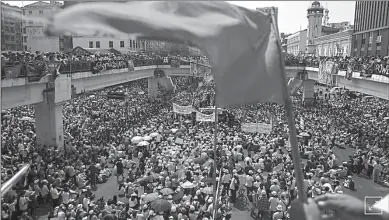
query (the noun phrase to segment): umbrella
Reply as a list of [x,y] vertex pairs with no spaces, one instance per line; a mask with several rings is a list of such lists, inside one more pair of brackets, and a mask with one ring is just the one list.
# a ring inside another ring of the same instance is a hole
[[171,209],[171,203],[166,200],[162,199],[157,199],[159,200],[155,200],[151,202],[150,207],[156,212],[163,212]]
[[143,179],[143,181],[149,182],[153,182],[154,180],[159,179],[159,176],[161,175],[157,174],[152,174],[148,176]]
[[152,137],[156,137],[160,134],[156,132],[152,133],[148,136]]
[[180,186],[185,189],[190,189],[196,187],[194,186],[196,185],[191,182],[188,181],[184,183]]
[[186,120],[183,122],[187,123],[191,123],[191,121],[190,120]]
[[206,187],[202,189],[201,188],[201,192],[206,194],[209,195],[213,194],[213,187]]
[[33,121],[34,119],[30,117],[23,117],[19,120],[24,121]]
[[198,157],[196,158],[192,161],[196,164],[200,164],[201,165],[205,163],[208,159],[209,158],[203,157]]
[[309,137],[310,135],[308,133],[305,132],[298,134],[303,137]]
[[177,132],[174,134],[178,137],[180,137],[184,135],[183,132]]
[[137,146],[148,146],[149,144],[149,142],[145,141],[141,141],[140,144],[139,142]]
[[136,144],[141,142],[142,140],[143,142],[143,137],[137,136],[136,136],[132,138],[131,141],[131,142]]
[[181,191],[178,193],[174,194],[172,199],[173,201],[177,201],[182,199],[184,195],[184,193],[185,192]]
[[389,120],[389,117],[384,117],[384,120]]
[[372,117],[372,115],[370,114],[365,114],[364,117]]
[[152,137],[150,136],[144,136],[144,138],[142,138],[146,141],[148,141],[152,140]]
[[207,178],[203,178],[201,181],[201,182],[208,183],[212,183],[213,181],[213,179],[209,177],[205,177]]
[[95,98],[95,95],[90,95],[89,98]]
[[169,188],[165,188],[161,190],[160,189],[160,193],[165,196],[173,194],[175,192],[171,189]]
[[151,202],[157,199],[158,199],[158,193],[152,193],[147,195],[142,199],[147,203],[147,202]]

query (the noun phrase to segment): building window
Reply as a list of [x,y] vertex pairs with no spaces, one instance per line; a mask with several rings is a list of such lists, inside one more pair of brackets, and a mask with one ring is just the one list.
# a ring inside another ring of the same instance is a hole
[[129,41],[130,45],[130,48],[132,48],[132,40]]
[[123,48],[125,47],[124,41],[120,41],[120,47]]
[[24,36],[23,38],[23,42],[27,42],[27,36]]
[[29,24],[33,24],[33,21],[31,20],[29,20]]
[[135,40],[132,40],[133,44],[133,48],[136,48]]
[[93,48],[93,41],[89,41],[89,48]]
[[109,41],[109,48],[113,48],[114,46],[113,41]]
[[25,35],[26,31],[26,28],[23,28],[23,32]]
[[29,15],[32,15],[32,11],[30,9],[29,11]]
[[42,15],[43,15],[43,10],[39,10],[39,14]]
[[100,41],[96,41],[96,48],[100,48]]

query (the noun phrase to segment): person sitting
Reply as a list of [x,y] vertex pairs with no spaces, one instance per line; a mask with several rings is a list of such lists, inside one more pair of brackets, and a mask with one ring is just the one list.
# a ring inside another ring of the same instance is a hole
[[355,184],[352,178],[352,176],[347,176],[349,177],[345,180],[344,185],[344,187],[349,189],[354,190]]

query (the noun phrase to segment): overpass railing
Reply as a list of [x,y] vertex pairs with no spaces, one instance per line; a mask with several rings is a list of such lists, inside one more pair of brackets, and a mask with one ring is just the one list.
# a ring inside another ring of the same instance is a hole
[[162,59],[111,59],[113,60],[90,61],[73,61],[69,62],[47,61],[39,61],[27,63],[23,63],[11,64],[5,65],[2,69],[2,78],[21,78],[28,77],[32,81],[36,81],[45,75],[51,72],[53,70],[50,68],[59,68],[58,70],[60,74],[66,74],[70,75],[79,72],[91,72],[96,74],[104,70],[117,69],[128,68],[130,62],[133,67],[137,67],[157,65],[169,65],[172,67],[178,68],[182,65],[190,65],[190,63],[185,61],[179,60],[170,59],[166,60]]
[[[372,76],[373,75],[382,75],[388,77],[389,77],[389,66],[387,63],[386,67],[382,64],[357,63],[343,62],[336,62],[338,65],[338,69],[342,71],[347,71],[349,67],[351,68],[353,72],[358,72],[362,74],[363,76],[367,78]],[[301,61],[297,60],[285,60],[285,66],[293,66],[310,67],[319,68],[320,62],[319,60],[305,60]]]

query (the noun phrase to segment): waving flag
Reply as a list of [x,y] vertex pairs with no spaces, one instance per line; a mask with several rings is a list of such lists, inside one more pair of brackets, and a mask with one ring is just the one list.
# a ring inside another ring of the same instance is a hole
[[147,1],[133,1],[123,3],[108,2],[104,3],[100,2],[87,3],[71,6],[54,15],[47,27],[47,34],[73,33],[78,34],[99,34],[108,33],[116,35],[127,34],[133,34],[141,36],[145,39],[162,40],[168,40],[178,42],[184,42],[197,47],[206,53],[212,65],[212,73],[216,85],[218,106],[230,107],[263,102],[273,102],[284,104],[284,86],[281,80],[284,76],[281,70],[279,51],[276,44],[278,37],[271,29],[271,16],[224,2],[200,1],[201,2],[187,1],[180,2],[176,1],[167,2]]

